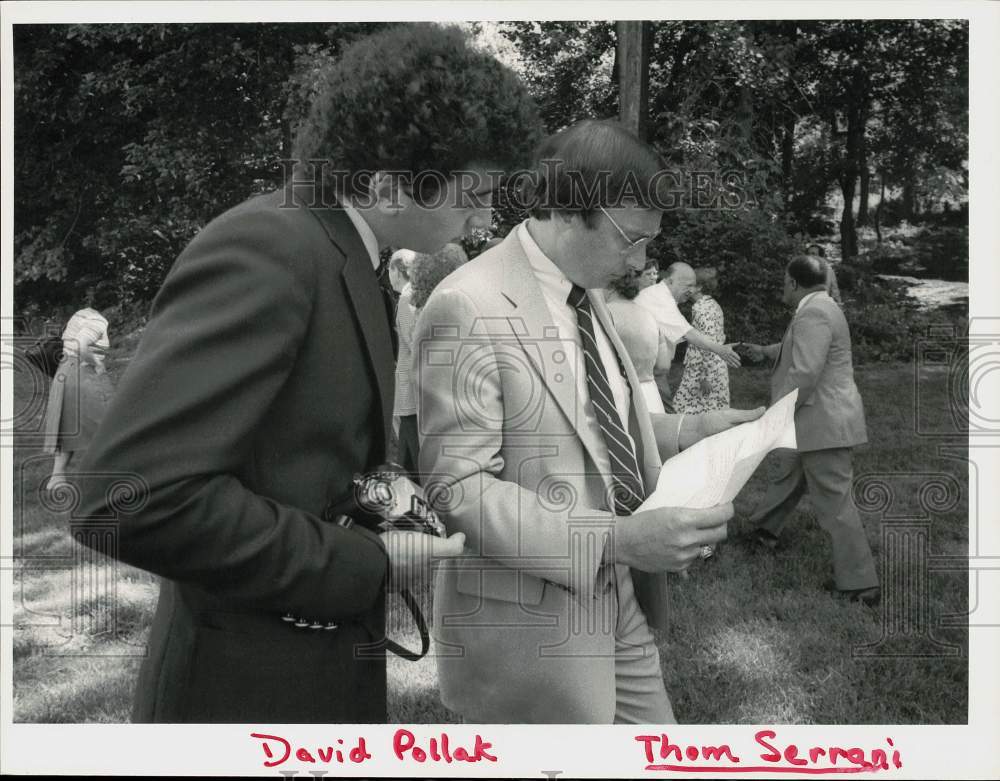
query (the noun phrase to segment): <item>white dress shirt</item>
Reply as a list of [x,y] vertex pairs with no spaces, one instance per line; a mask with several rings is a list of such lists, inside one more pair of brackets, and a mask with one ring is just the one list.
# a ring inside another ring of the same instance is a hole
[[[573,284],[557,266],[543,253],[528,231],[526,220],[516,228],[517,234],[558,331],[559,337],[567,347],[567,354],[575,375],[580,416],[600,441],[605,441],[591,403],[584,365],[576,313],[567,300]],[[622,376],[617,354],[595,313],[593,320],[600,358],[611,389],[623,429],[628,434],[630,403],[630,391],[626,379]],[[610,458],[604,452],[596,465],[603,475],[611,475]],[[629,435],[630,443],[635,453],[635,443]]]
[[416,321],[416,312],[411,305],[412,286],[408,282],[402,290],[397,303],[396,322],[398,337],[398,352],[395,379],[394,415],[399,417],[415,415],[417,411],[415,391],[412,343],[412,336]]
[[379,249],[377,240],[373,232],[367,223],[357,210],[345,202],[341,205],[357,231],[363,243],[369,254],[373,268],[377,270],[380,264]]
[[672,362],[677,343],[685,340],[685,334],[693,328],[680,312],[673,295],[664,282],[659,282],[648,287],[639,292],[634,301],[653,316],[657,323],[660,333],[667,342],[669,349],[669,357]]

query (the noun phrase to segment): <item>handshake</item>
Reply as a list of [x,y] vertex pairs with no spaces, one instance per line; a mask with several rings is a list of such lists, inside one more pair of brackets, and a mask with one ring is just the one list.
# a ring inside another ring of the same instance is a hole
[[742,360],[754,364],[760,363],[766,359],[768,355],[764,348],[760,345],[752,343],[739,342],[733,346],[734,351],[739,355]]

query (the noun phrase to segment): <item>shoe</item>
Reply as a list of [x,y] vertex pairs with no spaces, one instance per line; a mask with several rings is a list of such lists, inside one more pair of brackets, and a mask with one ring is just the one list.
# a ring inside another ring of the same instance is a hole
[[750,532],[749,537],[750,541],[756,545],[767,549],[773,551],[778,547],[779,541],[778,537],[766,530],[761,528],[755,528]]
[[838,589],[832,581],[828,581],[825,585],[826,590],[836,595],[847,599],[851,602],[860,602],[870,607],[875,607],[881,604],[881,590],[879,586],[870,587],[859,589]]

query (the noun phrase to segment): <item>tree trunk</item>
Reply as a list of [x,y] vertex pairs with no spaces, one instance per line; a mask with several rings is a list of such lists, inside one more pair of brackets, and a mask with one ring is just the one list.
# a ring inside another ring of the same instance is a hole
[[853,200],[857,179],[856,175],[844,175],[840,181],[844,202],[840,224],[840,231],[842,259],[846,261],[856,257],[858,253],[856,230],[853,211]]
[[869,224],[869,197],[870,175],[867,156],[867,141],[866,132],[869,109],[866,97],[861,101],[860,112],[860,129],[858,141],[858,169],[860,177],[859,205],[857,222],[857,226],[865,226]]
[[880,228],[880,219],[885,197],[885,178],[884,173],[880,172],[880,197],[874,213],[874,226],[878,244],[882,244],[882,236]]
[[915,175],[911,166],[908,165],[904,173],[902,189],[902,201],[901,206],[902,216],[907,222],[912,222],[915,216],[916,209],[915,206],[916,196]]
[[[858,249],[853,200],[859,175],[861,171],[860,164],[864,154],[864,128],[869,96],[869,82],[863,65],[859,64],[855,69],[851,79],[850,88],[846,96],[847,134],[845,148],[841,157],[839,176],[844,203],[840,226],[842,259],[846,261],[857,257]],[[863,63],[864,37],[861,33],[857,48],[860,63]]]
[[620,121],[641,139],[648,139],[648,81],[650,45],[652,36],[651,23],[642,21],[619,21],[615,23],[617,36],[616,59],[618,65],[620,112]]
[[857,223],[858,227],[869,225],[869,200],[870,172],[868,168],[865,154],[863,154],[860,170],[860,182],[859,203]]

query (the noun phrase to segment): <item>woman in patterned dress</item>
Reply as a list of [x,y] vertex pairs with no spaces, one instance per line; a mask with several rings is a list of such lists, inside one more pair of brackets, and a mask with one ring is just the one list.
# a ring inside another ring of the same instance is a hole
[[[685,355],[683,375],[673,403],[677,412],[698,413],[727,408],[730,404],[728,367],[722,358],[710,352],[689,345]],[[717,272],[714,267],[696,268],[697,287],[692,297],[693,301],[691,326],[720,344],[725,344],[724,319],[721,307],[712,296],[717,291]]]

